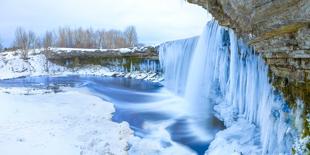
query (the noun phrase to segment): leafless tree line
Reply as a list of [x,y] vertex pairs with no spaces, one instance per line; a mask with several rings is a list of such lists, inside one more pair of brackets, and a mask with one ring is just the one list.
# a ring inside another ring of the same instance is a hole
[[61,27],[56,31],[46,31],[43,36],[38,36],[32,31],[27,31],[21,27],[17,28],[15,32],[15,38],[12,49],[13,48],[24,50],[38,48],[58,47],[69,48],[108,48],[106,49],[115,48],[119,48],[132,47],[138,45],[138,39],[136,30],[134,26],[128,26],[124,31],[116,30],[95,30],[91,28],[86,29],[82,28],[73,29],[69,27]]
[[18,27],[15,32],[15,39],[13,45],[14,48],[21,49],[22,53],[21,57],[24,59],[26,59],[28,56],[28,49],[32,49],[39,48],[40,46],[40,40],[33,31],[27,31],[20,27]]

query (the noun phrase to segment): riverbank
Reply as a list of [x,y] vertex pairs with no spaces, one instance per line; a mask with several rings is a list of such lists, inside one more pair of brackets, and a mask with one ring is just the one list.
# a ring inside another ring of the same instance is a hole
[[0,88],[0,132],[0,150],[1,154],[30,154],[34,155],[47,154],[68,154],[66,155],[81,154],[85,155],[92,154],[126,154],[129,148],[128,141],[133,135],[129,127],[128,123],[124,122],[120,123],[111,122],[112,114],[115,110],[112,103],[106,102],[90,94],[86,89],[62,88],[62,90],[56,93],[52,90],[43,90],[31,88]]
[[[44,49],[34,49],[28,51],[28,55],[27,59],[22,59],[22,50],[10,51],[0,53],[0,79],[8,79],[21,77],[34,76],[42,76],[46,75],[53,76],[78,75],[104,76],[122,77],[136,79],[146,80],[156,82],[162,81],[161,75],[156,72],[154,72],[147,70],[134,70],[130,71],[118,70],[114,68],[109,68],[109,66],[102,65],[96,64],[87,64],[70,67],[57,64],[52,62],[48,59],[44,53]],[[54,47],[55,54],[60,50]],[[122,49],[124,54],[125,49]],[[85,56],[85,50],[83,53]],[[90,53],[94,53],[92,50]],[[61,50],[66,50],[62,48]],[[105,52],[104,50],[100,52]],[[65,53],[71,53],[70,52]]]
[[[97,88],[91,89],[90,82],[95,86],[103,87],[100,84],[106,85],[101,90],[109,89],[114,90],[117,88],[102,82],[96,83],[96,79],[92,82],[85,79],[80,81],[72,80],[57,81],[57,78],[66,78],[64,77],[57,77],[46,79],[42,77],[31,77],[27,78],[3,80],[0,89],[0,108],[0,144],[5,147],[0,147],[0,152],[4,154],[18,155],[23,153],[35,155],[42,153],[72,155],[81,154],[85,155],[118,154],[147,154],[151,155],[164,154],[171,155],[175,153],[187,155],[195,153],[186,147],[177,143],[172,141],[170,135],[164,126],[154,122],[149,122],[142,125],[148,130],[148,134],[138,137],[133,128],[134,124],[128,124],[126,120],[118,121],[113,120],[112,116],[117,115],[118,105],[111,100],[106,101],[101,95],[106,96],[113,95],[113,93],[105,93],[99,94],[93,91]],[[122,92],[127,89],[119,87]],[[139,80],[132,80],[139,82],[148,82]],[[124,94],[116,98],[122,99]],[[108,78],[113,79],[117,82],[117,78]],[[135,119],[142,119],[137,116]],[[112,81],[107,83],[113,84]],[[154,108],[155,111],[159,109]]]

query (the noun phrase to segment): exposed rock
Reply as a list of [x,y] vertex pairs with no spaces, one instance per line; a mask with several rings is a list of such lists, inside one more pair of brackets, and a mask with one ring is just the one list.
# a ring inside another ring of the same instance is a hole
[[[300,99],[304,102],[303,121],[304,119],[302,137],[310,137],[309,127],[310,105],[310,18],[310,0],[187,0],[188,2],[200,5],[209,11],[222,26],[226,26],[235,30],[238,35],[255,48],[255,51],[263,56],[270,69],[270,78],[274,87],[282,92],[291,108],[296,108],[296,100]],[[310,143],[305,143],[304,145],[309,152],[310,149]],[[296,147],[292,149],[292,153],[296,153]]]
[[[0,53],[0,80],[9,79],[22,77],[35,76],[43,76],[50,75],[48,76],[60,75],[64,76],[68,75],[89,76],[96,76],[121,77],[144,80],[156,82],[160,82],[162,79],[162,72],[160,68],[159,60],[154,60],[146,58],[141,57],[117,57],[113,58],[97,57],[86,57],[85,59],[77,57],[48,61],[43,53],[42,49],[35,49],[29,51],[29,56],[27,60],[22,59],[20,56],[22,51],[19,50],[15,51],[9,51]],[[89,52],[93,50],[87,49],[83,49]]]
[[107,68],[111,71],[116,72],[126,73],[135,71],[154,72],[159,73],[161,72],[158,54],[156,47],[136,47],[132,48],[110,49],[86,49],[64,48],[51,48],[43,52],[49,60],[54,63],[66,67],[73,68],[82,67],[90,65],[102,66]]
[[[255,48],[256,52],[260,53],[265,59],[274,77],[278,77],[282,79],[287,79],[291,84],[298,83],[302,83],[304,90],[309,90],[310,72],[310,0],[187,0],[191,3],[200,5],[209,11],[220,24],[234,29],[241,37]],[[304,96],[310,96],[310,91],[303,91]]]
[[[233,29],[245,40],[250,44],[254,46],[257,52],[262,54],[266,59],[272,70],[277,76],[284,77],[289,77],[289,81],[296,81],[303,82],[310,79],[308,72],[310,71],[310,20],[310,0],[228,0],[187,0],[191,3],[194,3],[200,5],[208,10],[221,25],[229,27]],[[276,69],[280,67],[286,70],[285,72]],[[288,70],[293,70],[294,73],[286,74]],[[299,74],[303,74],[304,78],[300,78]]]
[[51,60],[56,60],[60,59],[60,60],[64,59],[83,58],[106,58],[127,57],[134,57],[149,58],[158,59],[158,54],[155,47],[154,47],[148,46],[150,47],[138,47],[130,48],[110,49],[85,49],[65,48],[52,48],[45,50],[45,54],[48,59]]

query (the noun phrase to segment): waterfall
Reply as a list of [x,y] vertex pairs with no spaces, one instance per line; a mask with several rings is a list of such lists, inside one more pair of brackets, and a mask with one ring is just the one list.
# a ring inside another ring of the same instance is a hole
[[168,42],[163,44],[159,47],[159,56],[161,65],[165,73],[164,75],[165,81],[165,85],[166,87],[174,92],[179,95],[183,95],[184,93],[185,88],[186,84],[186,80],[190,63],[191,62],[192,52],[196,46],[198,39],[198,37],[194,37],[192,38],[186,39]]
[[[160,60],[165,72],[165,84],[168,89],[181,96],[188,102],[190,111],[198,117],[204,117],[206,124],[202,126],[208,128],[212,122],[212,116],[216,116],[223,121],[228,129],[238,122],[245,122],[250,125],[254,125],[255,129],[252,136],[259,134],[258,138],[251,139],[246,143],[257,146],[257,150],[241,150],[242,153],[251,154],[259,152],[259,154],[288,154],[293,144],[293,136],[295,136],[295,130],[291,128],[290,123],[289,108],[279,92],[273,89],[269,82],[268,73],[268,68],[260,56],[255,53],[253,49],[245,44],[242,40],[238,40],[234,32],[230,29],[219,26],[216,21],[212,21],[207,24],[205,29],[198,41],[194,38],[172,42],[165,43],[160,46]],[[243,134],[241,129],[240,135]]]

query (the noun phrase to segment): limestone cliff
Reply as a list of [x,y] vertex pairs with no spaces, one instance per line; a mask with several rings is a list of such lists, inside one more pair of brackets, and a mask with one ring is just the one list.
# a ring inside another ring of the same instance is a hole
[[84,67],[90,65],[96,65],[103,66],[111,70],[111,71],[126,72],[140,71],[149,72],[161,73],[159,60],[157,51],[156,47],[147,46],[145,47],[122,48],[118,49],[89,49],[67,48],[48,48],[43,52],[48,60],[58,65],[67,67],[71,68],[80,67]]
[[280,77],[285,77],[299,81],[310,80],[310,0],[229,0],[188,0],[188,1],[202,6],[208,10],[220,24],[232,28],[250,44],[254,46],[257,52],[262,53],[273,72]]
[[302,99],[305,105],[304,108],[304,129],[303,134],[309,137],[309,122],[305,119],[309,117],[310,107],[310,0],[187,0],[188,2],[199,5],[208,10],[221,25],[234,29],[237,34],[247,42],[254,47],[256,52],[260,53],[264,58],[270,69],[270,75],[273,85],[282,91],[289,104],[294,108],[296,99]]

